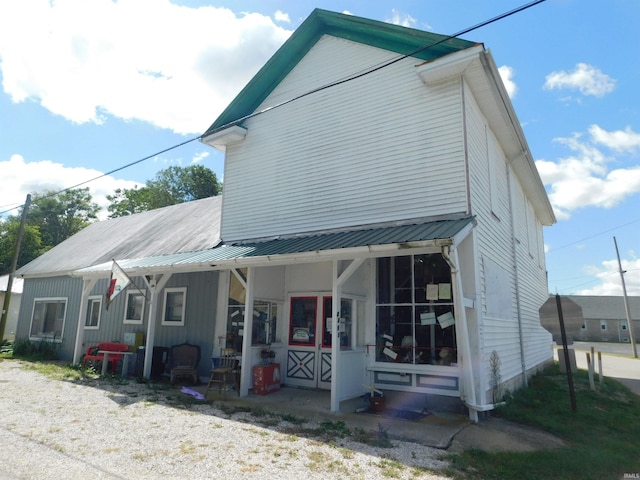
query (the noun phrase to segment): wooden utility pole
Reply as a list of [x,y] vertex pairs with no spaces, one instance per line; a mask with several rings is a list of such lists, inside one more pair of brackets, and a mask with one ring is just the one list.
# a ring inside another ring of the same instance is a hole
[[613,237],[617,258],[619,267],[619,271],[621,279],[623,294],[625,310],[630,341],[632,346],[633,356],[634,358],[638,358],[637,349],[634,332],[633,325],[631,319],[628,301],[624,276],[625,271],[622,270],[621,262],[618,249],[617,242],[615,237]]
[[13,278],[16,270],[22,241],[24,234],[24,230],[28,211],[31,201],[31,195],[27,194],[25,203],[23,209],[21,220],[17,236],[11,268],[9,274],[7,286],[0,319],[0,344],[3,342],[8,313],[10,304],[13,282]]
[[560,295],[556,294],[556,302],[560,326],[561,330],[562,348],[564,356],[567,373],[567,379],[569,388],[571,407],[572,411],[576,413],[577,408],[575,392],[572,374],[572,369],[570,361],[570,357],[568,351],[568,344],[566,334]]

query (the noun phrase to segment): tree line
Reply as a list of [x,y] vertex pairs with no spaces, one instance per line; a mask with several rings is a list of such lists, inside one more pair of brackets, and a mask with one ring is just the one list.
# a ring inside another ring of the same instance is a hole
[[[53,191],[37,192],[32,193],[32,203],[27,215],[22,243],[18,260],[18,269],[97,220],[101,207],[94,202],[88,187],[66,190],[57,194]],[[144,186],[131,189],[116,189],[113,195],[107,195],[109,218],[116,218],[176,204],[218,195],[222,192],[222,185],[213,171],[201,165],[195,165],[186,167],[170,167],[157,173],[154,179],[148,180]],[[9,273],[11,266],[22,213],[21,209],[16,216],[10,216],[0,223],[0,276]]]

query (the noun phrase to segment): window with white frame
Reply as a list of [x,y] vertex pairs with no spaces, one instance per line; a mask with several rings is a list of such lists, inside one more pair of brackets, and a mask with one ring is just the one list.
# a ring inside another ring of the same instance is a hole
[[581,330],[586,331],[587,329],[587,323],[585,322],[583,322],[581,326]]
[[626,331],[627,329],[627,324],[625,323],[621,323],[621,329],[622,331]]
[[61,341],[63,332],[66,313],[67,298],[35,298],[34,302],[31,320],[30,335],[31,338],[47,338]]
[[[244,320],[246,300],[246,292],[242,282],[237,278],[235,274],[231,273],[229,283],[228,307],[226,341],[225,346],[229,348],[233,348],[238,352],[242,351],[244,332]],[[268,345],[276,341],[276,331],[278,314],[282,311],[281,302],[265,299],[254,299],[253,306],[252,336],[251,345]],[[236,270],[242,279],[246,280],[247,272],[246,268]]]
[[252,332],[252,345],[261,345],[274,343],[276,339],[276,329],[279,306],[277,302],[266,300],[262,300],[254,299],[254,306]]
[[89,296],[88,301],[87,310],[85,320],[85,329],[99,329],[101,316],[102,296],[100,295],[93,296]]
[[451,365],[457,363],[457,348],[455,318],[451,280],[451,269],[440,253],[431,254],[377,258],[377,267],[376,332],[377,340],[376,361],[418,364],[428,364]]
[[143,319],[144,311],[145,297],[142,292],[137,290],[127,291],[127,297],[126,301],[124,323],[127,324],[143,324]]
[[600,324],[602,332],[607,330],[607,324],[606,320],[601,320]]
[[162,325],[167,326],[184,326],[185,322],[186,295],[187,289],[186,287],[177,287],[175,288],[166,288],[164,292],[164,303]]

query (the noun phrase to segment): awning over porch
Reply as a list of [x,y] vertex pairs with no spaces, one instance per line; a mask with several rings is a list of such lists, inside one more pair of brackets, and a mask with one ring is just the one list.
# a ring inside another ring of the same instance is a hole
[[[279,258],[284,261],[292,256],[299,256],[334,255],[370,248],[394,246],[398,249],[421,247],[440,241],[451,244],[461,240],[468,233],[475,223],[474,216],[457,217],[429,221],[369,227],[329,232],[321,232],[258,240],[251,240],[229,244],[221,244],[215,248],[200,251],[180,253],[135,259],[117,259],[120,266],[124,269],[131,272],[139,271],[149,273],[170,270],[177,271],[190,271],[243,264],[257,263],[261,260],[269,262]],[[73,275],[85,277],[108,277],[113,263],[107,262],[75,271]]]

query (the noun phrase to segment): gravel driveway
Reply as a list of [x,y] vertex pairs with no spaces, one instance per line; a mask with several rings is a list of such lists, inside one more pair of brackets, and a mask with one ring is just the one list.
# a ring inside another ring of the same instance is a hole
[[133,380],[123,383],[101,379],[55,380],[29,369],[24,362],[0,359],[0,449],[3,459],[0,463],[1,479],[194,479],[321,479],[328,478],[357,479],[389,477],[403,479],[447,479],[440,472],[448,465],[441,458],[443,451],[408,442],[392,441],[389,448],[371,445],[377,436],[376,432],[360,432],[344,436],[339,425],[314,424],[298,418],[263,416],[248,412],[223,411],[225,405],[195,402],[173,390],[156,389]]

